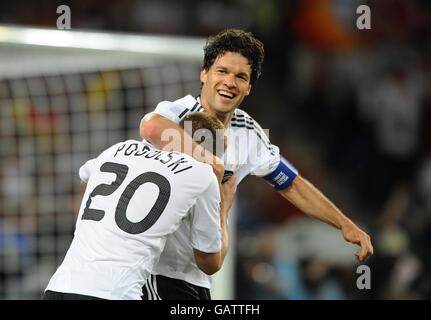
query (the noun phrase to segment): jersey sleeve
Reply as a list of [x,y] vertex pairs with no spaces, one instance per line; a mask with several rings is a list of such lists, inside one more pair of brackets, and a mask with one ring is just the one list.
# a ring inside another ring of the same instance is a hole
[[265,176],[271,173],[276,168],[280,161],[280,155],[279,148],[271,143],[267,135],[257,122],[253,120],[254,125],[254,129],[252,132],[249,148],[249,157],[248,161],[252,168],[251,174],[261,177]]
[[91,175],[98,166],[98,162],[106,156],[112,155],[117,151],[119,147],[125,143],[121,142],[112,146],[105,150],[96,158],[90,159],[79,168],[79,175],[81,180],[87,183]]
[[267,136],[260,126],[255,121],[255,139],[249,151],[249,161],[252,166],[251,174],[264,178],[269,184],[277,190],[282,190],[288,188],[298,174],[297,169],[286,159],[281,155],[278,147],[272,144]]
[[180,105],[173,102],[167,101],[161,101],[157,106],[154,111],[151,112],[145,115],[143,119],[144,119],[150,115],[155,114],[161,115],[162,116],[172,121],[172,122],[179,123],[181,119],[181,117],[189,110],[185,107]]
[[88,160],[84,165],[83,165],[80,167],[79,172],[80,179],[85,182],[89,182],[88,181],[92,173],[96,167],[97,158],[96,158]]
[[210,184],[202,194],[198,196],[192,215],[191,226],[191,243],[193,248],[203,252],[210,253],[219,252],[221,249],[221,238],[220,215],[220,193],[218,183],[215,174],[211,179]]

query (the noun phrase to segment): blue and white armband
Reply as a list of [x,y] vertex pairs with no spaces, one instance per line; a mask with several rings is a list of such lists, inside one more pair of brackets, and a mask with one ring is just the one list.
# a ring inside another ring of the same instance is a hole
[[297,169],[290,164],[284,157],[281,157],[280,162],[275,170],[271,173],[263,177],[267,182],[277,190],[282,190],[288,188],[293,182],[298,173]]

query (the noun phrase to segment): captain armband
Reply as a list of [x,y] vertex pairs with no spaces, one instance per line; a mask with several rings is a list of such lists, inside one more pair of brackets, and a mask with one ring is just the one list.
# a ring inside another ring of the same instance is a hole
[[282,190],[288,188],[293,182],[298,173],[298,172],[285,158],[281,157],[280,162],[276,169],[268,175],[263,177],[267,182],[277,190]]

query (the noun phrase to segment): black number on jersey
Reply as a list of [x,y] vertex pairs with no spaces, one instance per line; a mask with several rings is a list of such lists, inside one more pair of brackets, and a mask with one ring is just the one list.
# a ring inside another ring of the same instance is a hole
[[128,166],[110,162],[106,162],[101,166],[100,171],[103,172],[108,172],[116,174],[116,180],[110,184],[101,184],[96,187],[91,193],[87,201],[82,218],[84,220],[89,220],[100,221],[104,217],[105,213],[103,210],[93,209],[89,208],[91,204],[93,197],[97,195],[106,196],[110,195],[115,192],[124,180],[128,172]]
[[[160,217],[166,207],[170,197],[171,191],[171,186],[168,180],[163,176],[155,172],[147,172],[140,175],[128,184],[121,195],[115,211],[115,221],[119,228],[128,233],[133,234],[139,234],[149,229]],[[105,213],[103,210],[89,209],[92,198],[96,195],[108,196],[114,192],[119,187],[126,177],[128,170],[128,166],[115,163],[107,162],[102,165],[100,169],[103,172],[111,172],[117,175],[116,179],[111,185],[103,184],[96,187],[90,195],[83,213],[82,219],[99,221],[104,217]],[[126,212],[131,199],[138,188],[145,183],[154,183],[159,189],[159,193],[155,203],[145,218],[140,221],[135,223],[130,221],[127,217]]]
[[[146,172],[135,178],[126,188],[122,194],[118,203],[115,214],[115,220],[118,226],[124,231],[133,234],[142,233],[148,229],[159,219],[167,204],[171,193],[171,186],[168,180],[163,176],[154,172]],[[126,213],[127,207],[136,190],[145,183],[153,183],[159,187],[159,194],[157,199],[150,211],[144,219],[136,223],[134,223],[127,219]]]

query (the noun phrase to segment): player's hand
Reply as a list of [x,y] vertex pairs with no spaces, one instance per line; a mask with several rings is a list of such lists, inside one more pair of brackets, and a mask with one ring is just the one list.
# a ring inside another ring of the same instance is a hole
[[220,188],[221,202],[221,211],[225,212],[226,216],[231,207],[233,203],[235,197],[236,187],[236,176],[234,173],[227,181],[222,184]]
[[341,230],[344,238],[347,241],[360,246],[361,248],[355,255],[359,261],[363,262],[364,261],[373,254],[373,247],[369,235],[356,226],[354,223],[348,223],[343,225]]
[[215,156],[213,156],[213,157],[210,161],[206,161],[206,163],[210,164],[212,166],[214,174],[215,174],[219,183],[220,184],[223,178],[225,170],[225,168],[223,160]]

